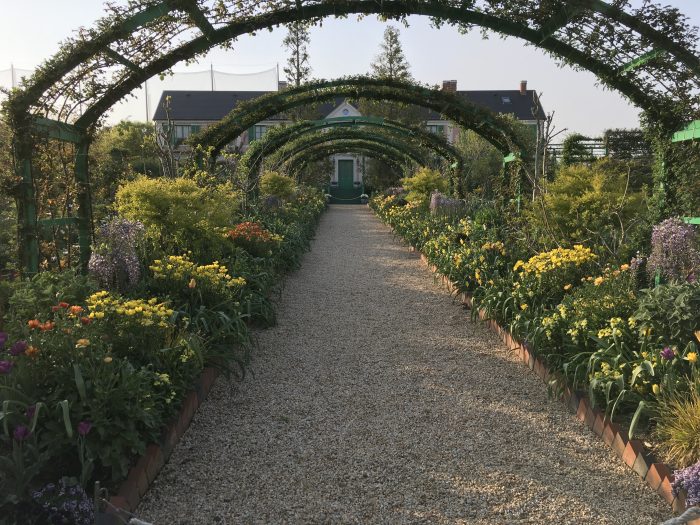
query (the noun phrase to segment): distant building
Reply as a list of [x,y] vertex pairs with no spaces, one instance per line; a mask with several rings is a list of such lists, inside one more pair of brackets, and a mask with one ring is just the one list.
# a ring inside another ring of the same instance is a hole
[[[174,127],[173,145],[181,149],[185,139],[222,119],[242,102],[270,93],[269,91],[164,91],[153,118],[154,124],[162,129],[170,121]],[[545,116],[536,92],[527,88],[527,81],[521,82],[519,90],[457,91],[457,80],[443,81],[443,90],[452,92],[479,106],[500,114],[512,114],[517,120],[532,127],[534,133],[541,129]],[[361,155],[349,154],[333,155],[334,170],[329,176],[330,188],[362,193],[365,160]],[[251,142],[262,137],[270,127],[292,122],[286,115],[280,114],[258,123],[233,141],[229,147],[241,152],[245,151]],[[444,135],[451,144],[457,139],[460,127],[432,110],[425,110],[425,124],[428,130]],[[346,98],[339,97],[334,102],[318,105],[316,119],[340,117],[363,116]],[[168,113],[165,109],[165,99],[169,98]]]

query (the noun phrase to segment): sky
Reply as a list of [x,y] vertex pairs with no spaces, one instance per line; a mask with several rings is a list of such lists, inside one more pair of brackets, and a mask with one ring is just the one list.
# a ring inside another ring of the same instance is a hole
[[[639,111],[618,94],[597,86],[594,74],[557,67],[552,58],[514,38],[502,39],[495,34],[485,41],[478,32],[462,36],[453,28],[433,29],[426,17],[409,17],[409,28],[400,27],[402,45],[415,80],[431,84],[441,84],[443,80],[458,80],[458,89],[469,90],[491,89],[495,90],[518,89],[521,80],[527,80],[529,88],[541,93],[543,106],[548,113],[553,112],[556,128],[596,137],[609,128],[637,127]],[[91,26],[103,13],[101,0],[0,0],[3,4],[3,15],[0,19],[0,70],[11,68],[32,69],[58,51],[59,43],[81,26]],[[310,59],[313,78],[327,78],[366,73],[378,51],[386,24],[372,17],[358,21],[354,18],[337,20],[329,19],[311,31]],[[287,55],[281,44],[286,31],[282,28],[239,39],[232,50],[214,50],[189,70],[206,70],[212,65],[216,70],[245,73],[267,70],[279,64],[281,70]],[[693,25],[700,25],[700,0],[663,0],[662,4],[677,7],[688,16]],[[109,121],[126,118],[143,120],[146,113],[142,102],[133,101],[116,109]],[[151,88],[151,114],[159,95]],[[179,66],[174,71],[185,69]]]

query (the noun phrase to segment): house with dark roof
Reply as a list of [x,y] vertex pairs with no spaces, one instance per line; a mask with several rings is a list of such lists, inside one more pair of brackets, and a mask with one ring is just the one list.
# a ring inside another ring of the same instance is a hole
[[[186,138],[221,120],[240,103],[270,93],[265,91],[164,91],[153,118],[154,124],[162,129],[170,123],[172,127],[173,145],[182,151],[187,150],[183,143]],[[457,80],[443,81],[442,89],[456,94],[475,104],[500,114],[509,114],[522,123],[532,127],[534,133],[540,133],[546,116],[535,90],[527,90],[527,81],[522,81],[518,90],[457,91]],[[329,176],[331,188],[346,186],[362,192],[365,162],[363,156],[347,153],[332,156],[335,169]],[[291,122],[283,113],[258,123],[234,141],[229,148],[243,153],[251,142],[262,137],[265,132],[272,127]],[[357,107],[343,97],[334,101],[316,106],[316,119],[355,116],[362,116]],[[454,143],[459,135],[459,126],[431,110],[425,110],[425,126],[432,132],[444,135],[449,142]]]

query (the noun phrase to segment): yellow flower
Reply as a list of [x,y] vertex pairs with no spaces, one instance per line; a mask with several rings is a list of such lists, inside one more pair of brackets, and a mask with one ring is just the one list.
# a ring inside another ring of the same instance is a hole
[[572,288],[572,284],[567,284],[562,288],[566,291],[570,290]]
[[188,286],[190,289],[194,289],[196,286],[196,281],[193,277],[189,282]]
[[594,281],[594,285],[597,286],[598,286],[604,282],[604,281],[603,277],[599,276]]
[[696,363],[698,358],[697,353],[695,352],[689,352],[686,356],[686,358],[689,362],[694,363]]
[[84,348],[90,345],[90,340],[85,338],[80,338],[76,343],[76,348]]
[[656,395],[658,395],[660,391],[660,388],[658,384],[653,384],[652,389],[653,393]]
[[520,309],[523,311],[527,310],[528,306],[528,305],[524,303],[520,305]]
[[114,359],[110,356],[106,356],[103,361],[108,364],[112,362],[113,360]]
[[699,343],[700,341],[700,330],[696,330],[694,333],[695,336]]
[[622,264],[620,268],[621,271],[625,271],[629,270],[630,267],[629,264]]

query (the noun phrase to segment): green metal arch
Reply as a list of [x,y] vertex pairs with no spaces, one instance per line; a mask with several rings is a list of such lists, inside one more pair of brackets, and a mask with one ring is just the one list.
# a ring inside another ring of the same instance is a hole
[[[338,143],[327,146],[325,145],[317,146],[306,151],[304,155],[301,155],[287,162],[286,167],[287,174],[298,177],[298,174],[310,164],[324,159],[338,152],[333,148],[338,148]],[[388,165],[398,172],[404,173],[408,165],[404,163],[411,160],[403,157],[399,153],[399,158],[394,157],[385,151],[381,152],[377,149],[363,148],[355,145],[350,153],[362,154],[380,161]]]
[[360,76],[327,81],[318,81],[278,92],[274,92],[240,104],[219,122],[206,128],[191,138],[190,143],[214,147],[214,151],[218,151],[255,124],[285,111],[313,103],[330,101],[340,97],[388,100],[425,107],[445,115],[462,127],[473,130],[487,140],[505,155],[514,151],[523,152],[525,148],[509,122],[487,109],[477,106],[454,94],[404,81]]
[[410,126],[391,120],[374,117],[338,117],[315,121],[304,121],[285,127],[272,128],[260,140],[253,141],[241,160],[241,165],[245,166],[248,176],[254,176],[258,171],[264,157],[272,154],[292,140],[310,133],[329,128],[345,128],[350,127],[354,129],[369,127],[374,127],[416,140],[446,159],[451,159],[457,164],[456,168],[458,172],[462,171],[464,164],[464,159],[460,152],[442,137],[421,128]]
[[[329,0],[313,4],[303,2],[251,16],[214,28],[194,0],[168,0],[148,7],[109,26],[92,39],[78,43],[67,53],[60,55],[43,66],[41,74],[12,102],[17,115],[28,111],[32,106],[40,107],[42,94],[82,63],[100,54],[112,55],[112,61],[128,68],[131,74],[114,83],[97,101],[91,104],[77,125],[87,127],[97,122],[102,114],[146,79],[167,70],[180,61],[190,59],[237,37],[290,22],[353,14],[379,14],[389,18],[403,18],[409,15],[429,16],[448,23],[468,27],[476,25],[506,35],[520,38],[577,66],[590,71],[609,86],[621,92],[642,108],[661,117],[660,112],[653,111],[658,102],[616,68],[597,59],[593,51],[586,53],[555,37],[555,33],[576,19],[579,13],[569,14],[566,3],[560,2],[551,6],[552,17],[538,28],[531,27],[527,23],[488,13],[483,10],[446,5],[442,0],[425,1],[415,0],[357,0],[352,2]],[[181,11],[189,16],[191,27],[198,27],[203,34],[175,48],[148,64],[134,64],[124,57],[116,60],[108,45],[125,38],[137,29]],[[700,59],[658,30],[621,9],[600,0],[583,0],[578,11],[597,13],[641,35],[655,47],[667,52],[696,74],[700,71]]]
[[306,134],[280,148],[271,158],[272,166],[284,164],[289,158],[302,152],[310,147],[320,144],[352,140],[372,142],[390,147],[402,152],[418,164],[425,165],[430,165],[429,155],[422,154],[414,141],[397,137],[390,137],[384,134],[362,130],[344,128],[346,129],[337,129],[327,132],[320,131],[313,134]]
[[370,140],[346,139],[331,143],[317,144],[299,152],[285,160],[286,169],[292,173],[296,166],[310,159],[313,159],[319,156],[329,156],[339,153],[358,153],[373,152],[379,155],[385,155],[393,159],[398,164],[404,167],[404,171],[413,163],[423,166],[423,162],[418,162],[404,152],[389,145],[375,142]]

